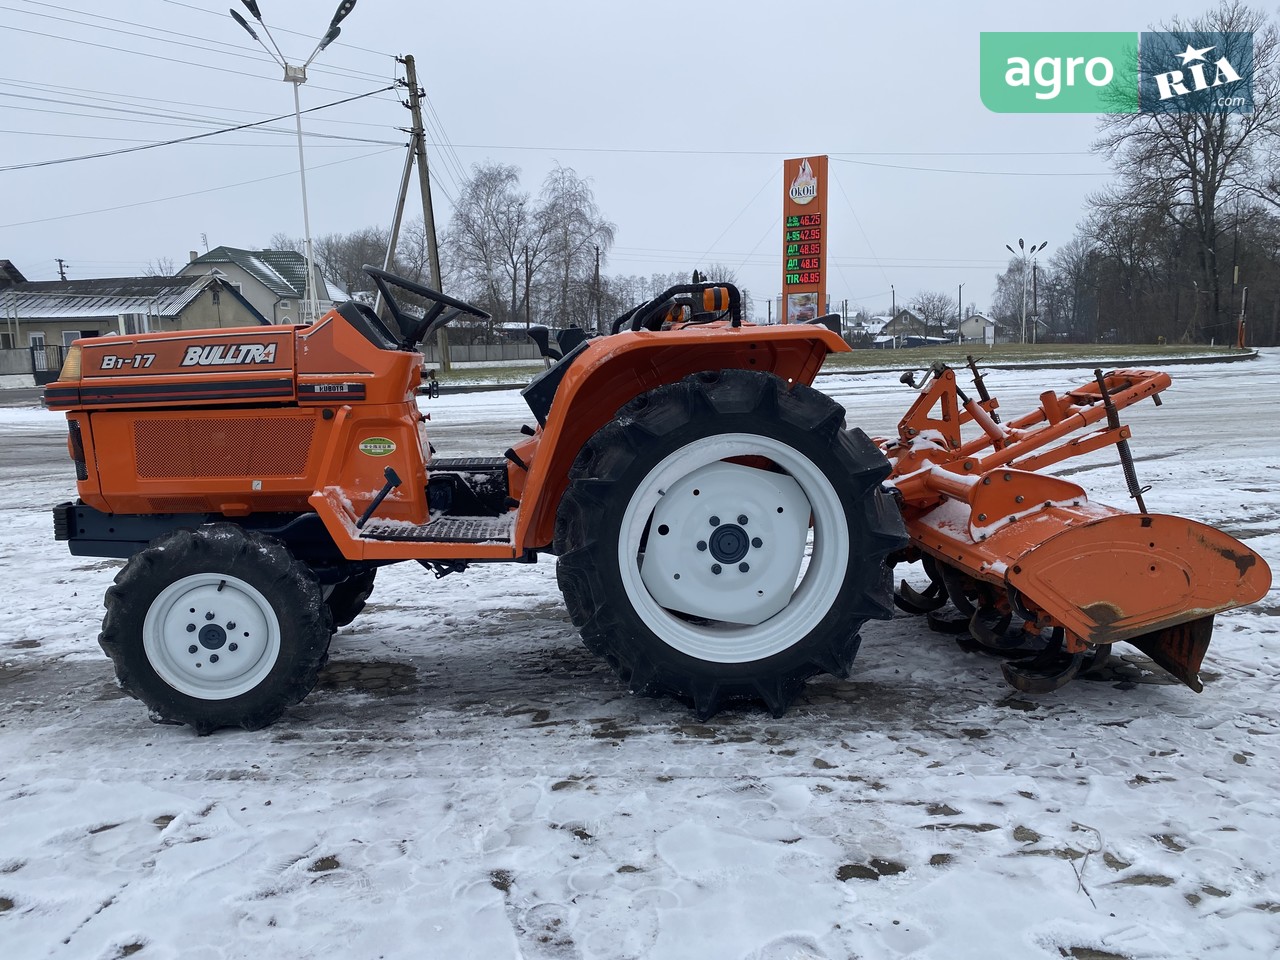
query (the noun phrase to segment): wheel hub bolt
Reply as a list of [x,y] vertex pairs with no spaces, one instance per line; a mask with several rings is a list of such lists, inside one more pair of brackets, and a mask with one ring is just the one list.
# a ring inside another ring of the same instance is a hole
[[712,573],[718,575],[722,572],[722,567],[718,564],[712,564],[711,569]]
[[699,541],[696,545],[696,549],[701,552],[706,551],[707,547],[706,541]]
[[721,522],[719,516],[712,516],[709,521],[711,526],[716,527],[720,526]]
[[187,632],[193,632],[197,629],[195,623],[189,623],[187,626]]
[[229,643],[228,649],[230,652],[234,652],[238,650],[238,644],[234,643]]
[[747,573],[750,568],[748,563],[744,562],[739,564],[739,568],[740,572]]
[[763,542],[760,537],[754,537],[751,542],[753,547],[758,549],[763,546]]
[[207,612],[205,615],[205,619],[208,621],[215,619],[215,614],[212,612]]
[[746,525],[748,522],[748,517],[745,515],[738,515],[737,521],[739,525]]
[[198,646],[193,644],[188,647],[189,654],[196,654],[200,648]]
[[218,654],[213,654],[209,656],[210,663],[214,663],[218,662],[219,658]]

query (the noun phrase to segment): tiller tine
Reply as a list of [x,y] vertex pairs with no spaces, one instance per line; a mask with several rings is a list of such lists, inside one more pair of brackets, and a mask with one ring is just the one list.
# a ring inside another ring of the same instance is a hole
[[990,608],[977,608],[969,622],[969,632],[982,651],[1005,657],[1022,657],[1038,654],[1045,649],[1046,641],[1036,634],[1021,629],[1010,631],[1011,614],[999,612]]
[[903,579],[894,595],[894,602],[897,607],[905,612],[916,615],[924,615],[940,609],[947,601],[947,596],[942,583],[931,583],[923,592],[917,591]]
[[1106,664],[1109,659],[1112,649],[1112,644],[1102,644],[1091,648],[1089,652],[1085,654],[1085,660],[1080,672],[1086,674]]
[[1001,665],[1005,680],[1012,686],[1022,692],[1030,694],[1043,694],[1059,689],[1072,681],[1083,669],[1086,659],[1086,653],[1070,653],[1063,650],[1064,631],[1059,627],[1052,632],[1052,638],[1041,652],[1034,657],[1022,660],[1008,661]]
[[931,630],[939,633],[957,635],[957,641],[968,650],[970,644],[977,646],[969,637],[969,618],[954,610],[940,610],[927,613],[927,621]]

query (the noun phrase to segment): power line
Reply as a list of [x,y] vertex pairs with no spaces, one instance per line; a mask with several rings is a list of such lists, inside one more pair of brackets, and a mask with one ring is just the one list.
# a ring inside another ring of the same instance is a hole
[[[519,150],[545,152],[566,152],[711,156],[755,156],[778,157],[801,156],[805,151],[791,150],[707,150],[701,149],[561,146],[543,146],[508,144],[454,144],[457,148],[483,150]],[[854,157],[987,157],[1093,156],[1089,151],[958,152],[950,151],[920,152],[893,151],[857,152],[829,152],[829,157],[846,162],[857,162],[841,158]]]
[[773,183],[776,176],[776,171],[771,171],[768,178],[756,192],[725,227],[704,253],[699,258],[699,262],[704,261],[711,251],[755,202],[764,191],[768,187]]
[[[0,129],[0,134],[20,136],[73,139],[97,142],[110,142],[148,144],[153,141],[136,138],[106,137],[77,134],[51,133],[45,131]],[[344,142],[309,144],[309,149],[347,149],[346,144],[357,144],[395,146],[402,146],[401,142],[395,141],[321,134],[304,132],[304,138],[320,137]],[[296,150],[296,144],[291,142],[251,143],[218,141],[201,145],[250,149],[273,149],[280,148]],[[291,131],[272,129],[268,132],[278,132],[292,136],[296,135]]]
[[[221,19],[223,15],[220,13],[177,0],[160,0],[165,3],[197,12],[217,17]],[[344,47],[381,56],[394,58],[394,54],[359,46],[345,41],[335,41],[334,47]],[[283,33],[306,38],[310,41],[314,41],[315,37],[310,37],[300,32],[281,27],[276,27],[276,32]]]
[[[72,19],[0,5],[0,9],[22,14],[128,36],[132,38],[161,42],[171,46],[180,46],[216,54],[268,63],[254,48],[219,40],[208,40],[216,46],[208,46],[189,42],[189,34],[170,30],[148,24],[138,23],[65,7],[36,0],[22,0],[28,4],[77,14],[80,19]],[[331,65],[317,68],[312,72],[340,76],[347,75],[350,79],[379,80],[383,76]],[[134,29],[126,30],[83,22],[83,17],[91,17],[97,20],[125,25]],[[139,29],[165,36],[148,36],[138,34]]]
[[[27,34],[124,53],[132,57],[143,57],[186,66],[192,66],[250,78],[256,80],[269,79],[258,73],[253,73],[207,64],[167,57],[152,53],[147,53],[111,45],[52,34],[11,26],[5,26],[6,31]],[[334,93],[349,93],[349,90],[312,85],[313,89]],[[265,64],[270,61],[258,60]]]
[[[222,134],[261,126],[266,123],[287,119],[292,114],[286,114],[262,121],[258,121],[193,135],[187,137],[152,143],[93,154],[0,167],[0,173],[18,170],[35,168],[120,155],[166,146],[190,142]],[[383,88],[383,90],[374,91],[316,107],[309,108],[301,113],[309,113],[362,99],[390,88]]]
[[[287,172],[185,193],[74,213],[54,216],[44,216],[31,220],[0,224],[1,229],[69,219],[132,208],[186,198],[288,177],[296,176],[296,169]],[[385,149],[358,156],[316,165],[315,169],[319,169],[362,160],[387,154],[390,150]]]
[[831,156],[838,162],[847,163],[861,166],[912,171],[968,175],[991,176],[1056,177],[1110,177],[1114,175],[1109,171],[1101,172],[1064,172],[968,170],[926,167],[881,163]]
[[[839,177],[833,177],[838,185],[856,225],[866,244],[869,252],[879,268],[885,283],[891,283],[872,245],[869,237],[857,215],[856,211]],[[845,279],[846,287],[850,285],[842,272],[842,279]]]
[[[109,104],[113,101],[126,103],[131,106],[158,104],[166,106],[182,106],[262,117],[266,115],[264,111],[241,108],[220,104],[209,104],[144,97],[124,93],[105,91],[91,91],[84,88],[44,83],[37,83],[0,76],[0,86],[12,86],[25,90],[32,90],[44,93],[60,93],[74,95],[82,100],[102,100]],[[354,125],[386,129],[392,124],[329,118],[315,118],[319,122],[331,124]],[[17,96],[9,93],[0,93],[4,96]],[[218,122],[231,123],[230,119]],[[198,119],[208,120],[212,118],[202,117]],[[94,109],[109,109],[95,106]],[[399,103],[398,100],[385,101]]]

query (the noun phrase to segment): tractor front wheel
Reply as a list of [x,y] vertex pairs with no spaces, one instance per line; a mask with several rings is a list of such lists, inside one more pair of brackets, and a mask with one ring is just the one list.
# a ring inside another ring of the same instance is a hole
[[156,540],[127,563],[108,590],[100,645],[113,661],[122,688],[147,705],[154,721],[191,725],[202,736],[221,727],[236,726],[251,730],[265,727],[309,693],[324,662],[332,629],[331,617],[314,574],[278,541],[226,523],[173,532]]
[[362,612],[374,588],[377,570],[367,570],[341,581],[326,590],[325,601],[330,610],[335,628],[348,625]]
[[585,445],[573,467],[557,520],[558,578],[571,616],[589,648],[606,659],[636,692],[672,694],[692,702],[698,715],[707,719],[728,701],[759,700],[780,717],[811,676],[824,671],[845,677],[860,643],[859,630],[867,618],[893,615],[886,554],[906,543],[901,518],[880,487],[888,463],[861,431],[843,430],[843,409],[823,393],[761,373],[729,370],[692,376],[637,397]]

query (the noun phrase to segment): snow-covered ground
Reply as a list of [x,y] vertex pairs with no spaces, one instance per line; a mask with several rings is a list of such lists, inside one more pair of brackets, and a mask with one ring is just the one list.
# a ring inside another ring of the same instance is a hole
[[[96,641],[103,593],[119,564],[70,556],[52,537],[48,506],[74,494],[61,416],[36,409],[0,409],[0,550],[6,579],[0,616],[0,957],[25,958],[493,958],[983,958],[1275,958],[1280,947],[1280,598],[1220,616],[1200,696],[1123,662],[1109,681],[1082,681],[1035,699],[1005,687],[996,661],[966,653],[910,616],[869,625],[852,680],[818,679],[785,719],[742,710],[699,724],[676,702],[632,697],[582,647],[560,604],[553,566],[484,566],[438,581],[410,564],[382,571],[369,611],[334,638],[333,659],[314,694],[269,730],[197,737],[187,728],[152,726],[139,704],[121,695]],[[1150,509],[1181,514],[1226,528],[1280,567],[1280,355],[1244,364],[1178,368],[1162,409],[1148,404],[1126,413]],[[491,454],[506,447],[527,415],[514,391],[425,400],[441,455]],[[888,433],[912,397],[890,374],[848,374],[820,381],[870,433]],[[1009,413],[1088,374],[993,372],[990,382]],[[1113,449],[1068,467],[1099,501],[1127,503]]]

